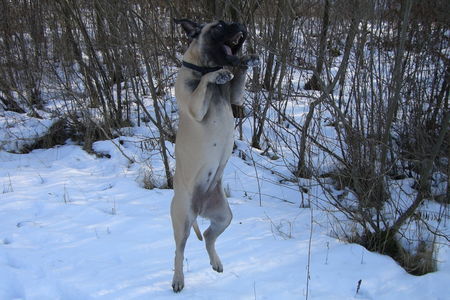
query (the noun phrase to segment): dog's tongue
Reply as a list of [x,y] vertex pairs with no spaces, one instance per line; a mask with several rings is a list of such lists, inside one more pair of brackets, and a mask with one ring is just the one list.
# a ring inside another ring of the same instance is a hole
[[228,45],[224,45],[225,50],[227,55],[232,55],[232,53],[231,49]]

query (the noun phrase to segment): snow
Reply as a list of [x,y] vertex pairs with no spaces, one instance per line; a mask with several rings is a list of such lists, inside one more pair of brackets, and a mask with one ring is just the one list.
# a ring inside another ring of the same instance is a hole
[[[140,183],[143,162],[150,161],[156,177],[163,169],[155,155],[138,151],[132,138],[122,137],[113,141],[101,141],[94,144],[95,151],[109,154],[110,158],[100,158],[85,152],[78,145],[66,145],[44,150],[35,150],[27,154],[14,154],[0,151],[0,299],[301,299],[306,297],[308,256],[310,256],[308,291],[309,299],[450,299],[450,253],[448,245],[439,244],[437,272],[418,277],[409,275],[389,257],[369,252],[359,245],[345,243],[332,237],[333,224],[326,212],[319,208],[322,195],[319,187],[311,185],[308,194],[301,194],[298,184],[285,181],[281,186],[279,174],[288,173],[275,161],[267,160],[241,142],[238,148],[252,156],[256,164],[243,160],[235,153],[231,158],[224,175],[224,186],[230,195],[229,201],[234,217],[230,227],[218,238],[217,249],[224,265],[224,273],[220,274],[212,270],[203,244],[193,234],[188,241],[185,256],[185,289],[179,294],[174,294],[171,288],[174,248],[169,210],[173,191],[161,189],[145,190]],[[199,226],[204,231],[208,225],[208,220],[199,219]],[[304,202],[311,202],[311,208],[299,208],[303,197]],[[122,155],[118,147],[131,158],[132,163]],[[357,293],[358,280],[362,285]]]
[[21,114],[10,111],[2,111],[0,115],[0,150],[15,152],[18,152],[26,146],[31,145],[35,142],[37,138],[41,137],[47,133],[49,128],[53,123],[53,121],[48,119],[40,119],[28,116],[25,114]]

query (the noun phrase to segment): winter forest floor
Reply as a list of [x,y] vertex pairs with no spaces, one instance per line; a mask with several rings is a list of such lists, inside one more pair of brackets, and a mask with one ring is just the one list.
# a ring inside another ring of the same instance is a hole
[[[0,176],[2,192],[0,196],[0,299],[275,299],[304,299],[308,293],[308,299],[446,299],[450,293],[450,253],[448,245],[440,245],[438,253],[438,271],[419,277],[408,274],[390,257],[370,252],[358,245],[345,243],[333,237],[333,222],[319,204],[323,196],[320,188],[312,187],[302,200],[311,202],[311,208],[300,208],[302,197],[294,185],[280,185],[278,176],[258,168],[233,155],[224,174],[224,186],[230,196],[229,201],[234,217],[230,226],[218,240],[217,248],[224,264],[224,273],[220,274],[212,270],[203,244],[192,233],[186,248],[185,272],[186,288],[179,294],[174,294],[171,289],[174,246],[169,212],[172,190],[155,189],[147,191],[139,182],[139,165],[127,162],[110,140],[94,143],[95,151],[109,154],[112,158],[98,158],[83,151],[78,145],[67,145],[44,150],[35,150],[27,154],[13,154],[0,151]],[[125,142],[121,147],[129,156],[140,155],[132,143]],[[208,225],[208,221],[200,219],[199,224],[203,231]],[[263,159],[256,151],[252,153],[256,161]]]

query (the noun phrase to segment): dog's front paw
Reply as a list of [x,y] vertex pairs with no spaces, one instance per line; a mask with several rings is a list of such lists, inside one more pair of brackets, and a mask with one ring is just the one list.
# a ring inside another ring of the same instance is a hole
[[221,85],[226,83],[232,80],[234,76],[230,71],[226,70],[218,70],[220,71],[216,71],[215,83]]
[[254,55],[248,55],[244,56],[241,60],[241,64],[246,67],[250,68],[259,67],[260,65],[260,60],[258,55],[252,54]]

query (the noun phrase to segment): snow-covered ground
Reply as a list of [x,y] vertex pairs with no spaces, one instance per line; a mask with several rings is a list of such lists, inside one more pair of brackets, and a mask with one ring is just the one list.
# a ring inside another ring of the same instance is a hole
[[25,147],[31,145],[36,142],[36,139],[46,134],[49,128],[53,123],[54,121],[47,118],[45,119],[40,119],[28,116],[25,114],[21,114],[9,111],[1,111],[0,118],[0,150],[4,150],[14,152],[19,151]]
[[[186,248],[185,275],[185,289],[179,294],[173,294],[171,287],[174,247],[169,211],[172,190],[142,189],[142,155],[131,142],[124,142],[121,149],[138,162],[131,164],[110,141],[101,141],[94,144],[96,151],[109,153],[111,158],[99,158],[83,151],[78,145],[67,145],[44,150],[35,150],[27,154],[12,154],[0,150],[0,299],[263,299],[304,299],[307,293],[310,299],[450,299],[450,247],[441,245],[438,254],[438,272],[416,277],[408,274],[389,257],[369,252],[359,245],[343,243],[331,236],[333,224],[326,213],[319,209],[323,196],[319,187],[311,187],[308,194],[301,194],[294,183],[279,184],[280,179],[266,168],[260,168],[233,155],[225,171],[224,186],[230,196],[229,201],[234,217],[230,227],[218,238],[217,249],[224,265],[224,273],[220,274],[211,269],[204,244],[191,235]],[[253,159],[261,164],[273,164],[272,169],[282,173],[283,169],[273,161],[264,162],[257,152],[252,151]],[[312,202],[311,208],[299,208],[302,200]],[[199,224],[203,231],[208,225],[208,221],[200,219]],[[157,170],[159,166],[156,162],[151,166]]]

